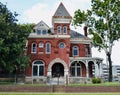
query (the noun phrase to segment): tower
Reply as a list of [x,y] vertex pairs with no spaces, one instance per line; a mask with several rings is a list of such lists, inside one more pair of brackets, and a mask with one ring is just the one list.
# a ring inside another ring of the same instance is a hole
[[52,24],[54,28],[54,34],[61,35],[70,35],[70,25],[72,18],[64,6],[63,3],[60,3],[60,4],[52,18]]

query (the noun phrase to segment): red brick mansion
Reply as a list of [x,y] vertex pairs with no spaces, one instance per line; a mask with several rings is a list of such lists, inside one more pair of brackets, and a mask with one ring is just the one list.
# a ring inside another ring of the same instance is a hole
[[101,70],[102,68],[102,59],[100,58],[93,58],[92,55],[91,48],[91,44],[92,40],[91,39],[87,37],[87,27],[84,27],[84,32],[85,34],[83,35],[75,31],[70,29],[70,25],[72,18],[62,3],[61,2],[56,11],[52,17],[52,28],[49,27],[45,22],[41,21],[33,28],[33,32],[29,35],[28,39],[27,54],[30,55],[30,61],[29,66],[26,71],[26,81],[46,82],[47,83],[51,82],[55,83],[56,79],[59,78],[59,81],[64,83],[69,82],[82,82],[91,78],[92,77],[100,77],[102,74]]

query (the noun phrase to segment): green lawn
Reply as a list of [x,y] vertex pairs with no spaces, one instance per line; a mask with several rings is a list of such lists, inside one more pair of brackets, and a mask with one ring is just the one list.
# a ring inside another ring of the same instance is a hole
[[120,95],[120,93],[5,93],[7,92],[3,93],[0,92],[0,95]]
[[120,82],[104,82],[106,83],[94,84],[69,84],[69,86],[120,86]]

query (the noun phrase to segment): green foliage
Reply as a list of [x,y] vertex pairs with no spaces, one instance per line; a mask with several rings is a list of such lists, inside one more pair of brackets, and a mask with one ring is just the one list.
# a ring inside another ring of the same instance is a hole
[[86,11],[85,13],[85,11],[81,12],[81,10],[74,11],[76,12],[74,14],[73,25],[79,26],[84,23],[88,28],[89,32],[89,34],[92,34],[93,38],[93,44],[96,48],[97,46],[99,50],[103,49],[108,57],[109,65],[109,72],[110,70],[109,74],[110,78],[109,76],[109,81],[112,81],[112,63],[111,58],[112,48],[114,44],[114,42],[120,38],[120,26],[119,28],[120,24],[120,0],[91,0],[91,9]]
[[93,84],[96,84],[101,83],[101,78],[93,78],[92,81]]
[[29,34],[30,33],[32,28],[33,28],[34,24],[17,24],[17,21],[16,16],[18,16],[18,14],[14,13],[13,13],[7,9],[6,5],[3,5],[1,2],[0,4],[0,67],[3,68],[7,69],[11,74],[12,72],[17,68],[15,67],[20,68],[20,66],[26,67],[26,63],[28,62],[29,58],[29,56],[25,56],[24,53],[25,51],[24,50],[26,46],[27,38]]

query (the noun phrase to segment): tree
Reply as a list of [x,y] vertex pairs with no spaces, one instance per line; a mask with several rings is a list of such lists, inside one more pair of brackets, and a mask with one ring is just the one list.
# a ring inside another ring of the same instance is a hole
[[73,24],[77,26],[79,26],[84,23],[88,28],[89,33],[93,35],[93,42],[94,46],[98,47],[99,50],[103,49],[105,52],[108,59],[109,67],[109,82],[113,81],[112,80],[112,59],[111,61],[112,48],[114,44],[114,42],[120,38],[120,0],[92,0],[91,3],[91,9],[86,11],[86,12],[79,9],[76,11],[75,11],[73,20]]
[[29,57],[26,55],[24,55],[24,51],[26,44],[28,36],[31,31],[32,27],[33,29],[34,24],[17,24],[17,21],[16,16],[17,16],[19,15],[15,12],[13,13],[7,9],[6,5],[5,5],[1,3],[0,4],[0,67],[6,69],[8,69],[6,70],[10,72],[8,73],[13,73],[13,70],[14,72],[16,68],[20,68],[20,66],[26,67]]

